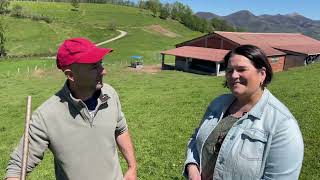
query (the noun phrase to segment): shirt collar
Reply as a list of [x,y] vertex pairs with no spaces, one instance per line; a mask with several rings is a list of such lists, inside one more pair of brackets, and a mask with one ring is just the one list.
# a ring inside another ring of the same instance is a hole
[[[80,99],[75,98],[72,94],[68,86],[68,81],[66,81],[62,89],[62,90],[67,98],[71,100],[73,104],[78,105],[84,106],[84,102]],[[110,98],[107,93],[105,89],[103,88],[102,87],[98,100],[102,104],[106,103]]]

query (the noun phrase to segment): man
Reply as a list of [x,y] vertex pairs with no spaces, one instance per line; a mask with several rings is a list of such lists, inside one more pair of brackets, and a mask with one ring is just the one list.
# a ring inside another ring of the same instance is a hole
[[[109,85],[103,84],[102,79],[106,72],[102,65],[102,58],[113,50],[102,48],[97,48],[93,43],[86,39],[82,38],[72,38],[64,41],[58,50],[57,57],[57,67],[63,71],[66,76],[67,80],[63,88],[34,111],[30,126],[29,141],[29,155],[28,159],[27,172],[31,172],[36,165],[40,163],[47,148],[51,150],[54,156],[55,171],[56,179],[61,180],[83,180],[108,179],[112,180],[124,179],[128,180],[137,179],[136,164],[133,147],[124,115],[121,110],[119,98],[115,90]],[[7,169],[6,180],[18,179],[20,175],[22,156],[22,140],[18,147],[12,154]],[[116,144],[127,161],[128,169],[123,177],[119,163]]]

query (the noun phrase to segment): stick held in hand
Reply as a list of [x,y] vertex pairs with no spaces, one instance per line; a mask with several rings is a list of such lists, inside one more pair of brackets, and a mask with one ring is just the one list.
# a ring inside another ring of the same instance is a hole
[[25,123],[24,134],[23,145],[23,149],[22,162],[21,173],[20,180],[24,180],[26,179],[27,165],[28,156],[29,142],[29,128],[31,113],[31,96],[28,96],[27,99],[27,105],[26,110]]

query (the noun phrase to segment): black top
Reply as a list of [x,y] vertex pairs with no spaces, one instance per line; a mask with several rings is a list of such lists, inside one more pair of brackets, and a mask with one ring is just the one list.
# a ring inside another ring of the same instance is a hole
[[202,154],[201,164],[202,166],[202,172],[201,174],[202,180],[211,180],[213,179],[213,175],[216,162],[220,149],[221,146],[228,132],[236,121],[239,119],[233,116],[229,115],[219,121],[217,125],[210,134],[206,140],[203,147]]

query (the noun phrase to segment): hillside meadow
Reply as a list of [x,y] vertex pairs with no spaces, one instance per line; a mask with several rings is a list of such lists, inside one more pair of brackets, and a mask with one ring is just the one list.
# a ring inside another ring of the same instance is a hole
[[50,24],[43,21],[35,21],[25,18],[17,18],[9,16],[2,16],[2,20],[6,26],[8,55],[17,57],[26,56],[43,56],[54,55],[60,43],[65,39],[73,37],[86,37],[97,43],[102,42],[118,35],[119,32],[109,29],[111,23],[118,29],[128,32],[126,37],[101,46],[103,47],[111,47],[117,52],[109,56],[109,61],[121,61],[129,60],[130,56],[137,55],[143,56],[146,63],[153,63],[160,60],[159,53],[160,51],[169,49],[174,47],[174,45],[181,42],[201,35],[201,33],[190,30],[178,22],[171,20],[163,20],[157,17],[153,17],[150,12],[136,8],[109,4],[91,4],[81,3],[79,11],[71,11],[72,6],[68,3],[29,2],[27,1],[22,2],[12,1],[10,6],[19,5],[23,7],[23,13],[27,15],[43,15],[53,20]]
[[[163,71],[147,72],[132,71],[124,65],[108,63],[106,65],[108,73],[103,82],[111,84],[120,94],[123,110],[127,119],[135,146],[138,165],[138,175],[140,179],[183,179],[181,173],[185,155],[185,148],[189,137],[198,124],[207,105],[213,98],[223,93],[228,93],[227,89],[222,87],[223,77],[206,76],[176,71]],[[1,103],[0,114],[2,118],[0,126],[0,137],[1,141],[0,150],[0,177],[4,176],[9,155],[17,144],[23,132],[26,96],[31,94],[33,101],[33,110],[54,93],[60,89],[64,82],[64,77],[62,73],[49,65],[53,60],[36,60],[29,59],[30,63],[48,63],[47,69],[39,68],[29,72],[23,71],[9,75],[1,70],[0,77],[1,81],[0,90]],[[298,121],[303,135],[305,146],[305,156],[300,180],[320,179],[320,174],[318,170],[320,167],[318,146],[320,146],[318,131],[320,127],[318,121],[320,114],[319,110],[320,100],[320,88],[318,75],[320,64],[314,64],[310,66],[298,68],[275,74],[275,78],[269,87],[272,93],[280,99],[292,112]],[[43,161],[29,177],[30,180],[43,179],[54,179],[53,155],[48,151]],[[25,62],[21,60],[17,61],[0,61],[0,67],[6,67]],[[121,161],[124,171],[127,167],[123,159]]]

